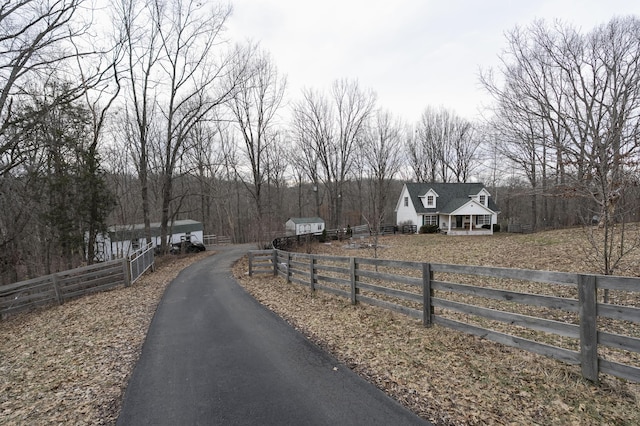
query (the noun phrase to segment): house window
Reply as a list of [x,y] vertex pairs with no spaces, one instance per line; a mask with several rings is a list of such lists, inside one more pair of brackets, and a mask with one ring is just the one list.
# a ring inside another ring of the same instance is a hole
[[434,205],[434,197],[433,195],[429,195],[428,197],[427,195],[427,206],[429,207],[433,207]]
[[492,217],[491,215],[480,215],[476,216],[476,224],[479,225],[491,225],[491,221]]
[[408,197],[404,197],[404,207],[408,207],[409,202],[408,204],[409,197],[408,199]]
[[437,225],[438,223],[438,216],[436,215],[426,215],[424,216],[423,217],[423,225]]
[[322,230],[322,226],[323,225],[319,224],[318,223],[317,230],[321,231]]
[[479,198],[479,203],[483,205],[486,205],[486,196],[484,195],[480,195]]

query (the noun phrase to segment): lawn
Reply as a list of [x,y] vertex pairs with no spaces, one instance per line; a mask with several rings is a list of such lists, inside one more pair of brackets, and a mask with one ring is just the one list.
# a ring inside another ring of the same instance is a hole
[[[360,305],[353,306],[345,299],[319,292],[310,295],[308,288],[268,276],[246,277],[247,264],[245,260],[235,267],[243,286],[260,301],[347,365],[423,417],[437,424],[640,424],[640,386],[602,374],[600,384],[595,385],[581,378],[580,369],[548,358],[440,327],[423,328],[419,321],[375,307]],[[457,237],[438,235],[401,235],[381,238],[377,252],[379,258],[571,272],[597,273],[600,267],[591,260],[588,246],[580,229],[520,235],[502,233],[493,236]],[[316,253],[360,257],[374,257],[374,250],[368,247],[369,239],[355,241],[364,248],[354,249],[352,245],[336,241],[299,249]],[[640,276],[640,253],[636,252],[621,265],[623,275]],[[627,304],[640,306],[637,294]]]

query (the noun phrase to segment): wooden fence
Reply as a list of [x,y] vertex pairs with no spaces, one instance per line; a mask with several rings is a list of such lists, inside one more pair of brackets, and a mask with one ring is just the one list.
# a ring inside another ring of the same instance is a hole
[[93,292],[105,290],[121,285],[128,286],[130,282],[129,277],[129,266],[126,258],[92,265],[45,276],[8,285],[0,286],[0,315],[3,317],[8,314],[29,309],[40,306],[54,304],[62,304],[69,299]]
[[154,248],[150,245],[123,259],[100,263],[7,285],[0,286],[0,318],[4,318],[8,314],[31,309],[36,307],[55,304],[61,305],[67,300],[95,292],[102,291],[119,286],[129,286],[139,278],[146,270],[154,267]]
[[[421,320],[425,326],[437,324],[556,359],[567,363],[581,366],[582,376],[596,382],[600,372],[640,383],[640,279],[634,278],[486,267],[314,255],[273,250],[249,252],[249,274],[268,273],[279,275],[289,281],[309,287],[311,291],[322,290],[351,299],[351,303],[362,302],[392,310]],[[598,297],[606,288],[612,294],[609,299],[617,303],[598,303]]]
[[204,235],[203,238],[203,243],[205,246],[216,245],[220,245],[231,244],[231,237],[227,236],[213,235],[214,234],[210,235]]
[[507,227],[507,232],[514,233],[533,233],[534,229],[532,224],[508,224]]
[[[324,234],[311,233],[307,234],[278,237],[272,240],[271,246],[277,249],[283,250],[288,249],[305,244],[312,240],[314,241],[319,240],[321,241],[326,238],[328,240],[350,240],[354,238],[375,235],[367,224],[355,226],[350,228],[346,228],[327,230]],[[399,233],[416,233],[417,228],[416,225],[404,225],[400,227],[393,225],[381,225],[379,229],[378,235],[387,235]]]

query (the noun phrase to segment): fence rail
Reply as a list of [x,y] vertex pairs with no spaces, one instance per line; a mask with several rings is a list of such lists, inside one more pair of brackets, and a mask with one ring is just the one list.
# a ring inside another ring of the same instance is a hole
[[[357,237],[362,238],[366,236],[370,236],[375,234],[370,226],[366,224],[364,225],[359,225],[347,228],[333,229],[328,229],[321,234],[314,233],[277,237],[272,240],[271,246],[277,249],[284,250],[305,244],[312,240],[316,241],[333,240],[350,240]],[[400,226],[394,225],[384,224],[379,227],[378,235],[385,235],[401,233],[416,233],[417,229],[416,225],[406,225]]]
[[128,259],[122,259],[87,266],[12,284],[0,286],[0,318],[8,314],[29,309],[40,306],[54,304],[62,304],[67,300],[89,293],[101,291],[122,285],[126,286],[130,284]]
[[154,248],[152,243],[148,243],[146,246],[128,256],[129,272],[130,281],[132,284],[148,270],[154,268],[155,261],[154,254]]
[[120,286],[129,286],[139,278],[146,271],[153,268],[155,260],[153,246],[150,244],[125,258],[96,264],[7,285],[0,286],[0,319],[10,314],[27,310],[37,307],[55,304],[61,305],[67,300],[91,293],[105,290]]
[[210,235],[204,235],[203,238],[203,243],[205,246],[216,245],[222,245],[231,244],[231,237],[229,236],[213,235],[214,234]]
[[[596,382],[600,372],[640,383],[640,279],[635,278],[499,268],[329,256],[295,253],[275,249],[249,252],[249,274],[268,273],[281,276],[288,281],[348,298],[353,304],[362,302],[392,310],[421,320],[425,326],[437,324],[580,366],[583,377]],[[605,289],[617,291],[618,304],[598,303],[598,293]]]

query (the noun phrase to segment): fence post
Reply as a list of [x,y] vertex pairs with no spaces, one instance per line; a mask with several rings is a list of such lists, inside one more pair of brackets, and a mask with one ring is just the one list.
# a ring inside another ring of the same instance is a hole
[[57,301],[59,305],[62,305],[64,302],[58,282],[58,276],[55,274],[53,274],[51,279]]
[[315,271],[315,259],[312,254],[311,256],[310,254],[310,288],[311,292],[315,292],[315,281],[314,277]]
[[151,271],[154,272],[155,272],[155,250],[153,247],[152,243],[149,243],[149,249],[148,254],[151,259]]
[[130,269],[129,260],[129,256],[126,256],[123,260],[123,274],[124,286],[128,288],[131,284]]
[[278,256],[277,249],[274,248],[272,252],[272,257],[273,271],[273,275],[276,276],[278,275],[278,266],[277,262]]
[[135,281],[135,279],[139,274],[139,255],[137,251],[132,254],[128,256],[129,272],[129,274],[130,282]]
[[357,276],[356,272],[357,266],[356,260],[353,256],[350,259],[350,277],[351,289],[350,293],[351,297],[351,304],[353,305],[357,304],[357,294],[358,290],[357,285]]
[[430,263],[422,263],[422,274],[423,284],[422,288],[423,294],[423,325],[426,327],[430,327],[432,324],[433,307],[432,304],[432,292],[431,283],[433,276],[433,274],[431,270]]
[[291,253],[289,252],[287,252],[286,274],[286,281],[287,283],[291,282],[290,279],[290,271]]
[[580,355],[582,376],[595,383],[598,383],[597,322],[597,306],[596,283],[596,276],[592,275],[578,275],[578,290],[579,312]]

